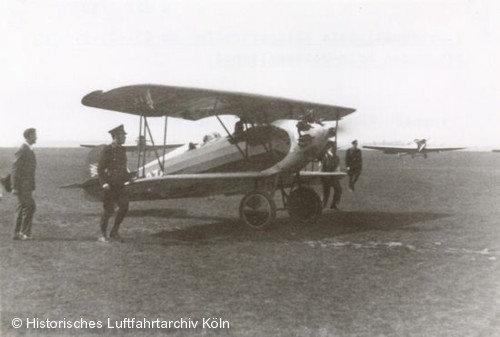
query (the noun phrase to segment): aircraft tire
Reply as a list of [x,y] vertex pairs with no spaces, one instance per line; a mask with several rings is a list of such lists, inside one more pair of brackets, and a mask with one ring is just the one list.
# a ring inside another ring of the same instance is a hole
[[251,191],[244,196],[240,202],[239,211],[240,219],[249,227],[256,230],[264,230],[270,227],[273,223],[276,217],[276,205],[273,199],[269,195],[268,193],[260,191]]
[[291,218],[295,221],[302,223],[315,223],[321,214],[322,208],[321,200],[317,193],[312,189],[308,187],[299,187],[291,192],[288,198],[288,212]]

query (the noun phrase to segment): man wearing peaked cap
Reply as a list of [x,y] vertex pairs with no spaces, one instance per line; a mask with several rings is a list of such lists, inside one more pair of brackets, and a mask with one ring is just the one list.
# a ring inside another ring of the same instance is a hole
[[124,129],[124,125],[122,124],[108,131],[112,136],[113,137],[119,134],[127,135],[125,134],[127,134]]
[[352,147],[346,151],[345,163],[347,170],[349,178],[349,190],[354,191],[356,183],[361,173],[362,169],[362,156],[361,151],[358,147],[357,149],[358,141],[356,140],[351,141]]
[[[123,124],[109,131],[113,140],[111,144],[105,146],[102,152],[98,165],[98,176],[104,193],[103,198],[103,213],[100,224],[101,234],[98,241],[104,243],[109,242],[109,239],[122,242],[119,232],[120,225],[128,211],[129,203],[128,195],[125,184],[129,179],[129,174],[127,168],[127,160],[126,149],[122,146],[126,138],[126,133]],[[115,217],[113,226],[108,236],[107,229],[109,220],[114,211],[115,205],[119,206]]]

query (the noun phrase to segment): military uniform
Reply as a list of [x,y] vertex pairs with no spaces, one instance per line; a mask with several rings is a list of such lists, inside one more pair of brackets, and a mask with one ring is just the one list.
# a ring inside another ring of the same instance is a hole
[[[107,241],[107,230],[109,219],[112,215],[116,204],[119,207],[109,236],[113,239],[120,239],[119,232],[120,225],[128,211],[129,205],[129,199],[125,184],[129,179],[129,174],[127,168],[127,160],[126,149],[119,144],[114,142],[103,149],[98,165],[98,174],[101,185],[104,189],[103,204],[104,211],[102,216],[100,225],[102,234],[100,241]],[[121,124],[119,127],[109,131],[113,137],[120,133],[126,134]]]
[[[362,157],[361,150],[357,148],[351,147],[346,152],[345,163],[348,171],[349,181],[349,188],[354,191],[354,186],[358,179],[361,173],[362,169]],[[353,141],[352,143],[357,145],[357,141]]]

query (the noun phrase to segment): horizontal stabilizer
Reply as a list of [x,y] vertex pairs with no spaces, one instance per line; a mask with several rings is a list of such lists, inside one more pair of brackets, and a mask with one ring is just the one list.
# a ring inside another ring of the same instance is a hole
[[[182,146],[185,144],[168,144],[164,146],[162,145],[155,145],[157,146],[150,145],[146,145],[141,148],[141,150],[153,150],[155,149],[160,150],[164,148],[167,149],[174,149]],[[121,146],[123,147],[128,151],[137,151],[138,149],[138,145],[125,145]],[[80,147],[89,148],[94,148],[99,146],[101,145],[91,144],[80,144]]]
[[61,186],[59,187],[62,188],[66,189],[69,188],[82,188],[84,189],[90,187],[95,186],[99,184],[99,179],[96,177],[92,178],[91,178],[82,183],[75,183],[67,185]]

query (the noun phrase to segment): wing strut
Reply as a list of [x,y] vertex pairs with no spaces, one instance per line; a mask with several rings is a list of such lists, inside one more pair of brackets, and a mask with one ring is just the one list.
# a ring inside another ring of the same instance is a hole
[[158,152],[155,145],[154,140],[152,136],[146,116],[144,116],[144,122],[145,128],[148,132],[151,142],[152,143],[156,158],[157,158],[157,160],[162,172],[164,172],[164,167],[159,157]]
[[335,133],[335,149],[334,149],[336,153],[338,146],[338,126],[339,120],[340,116],[339,118],[339,114],[338,111],[336,116]]
[[[141,144],[143,137],[142,133],[143,129],[143,123],[142,116],[140,116],[139,135],[137,146],[138,146],[137,166],[138,176],[139,174],[139,169],[141,166],[141,150],[142,152]],[[143,167],[143,172],[142,176],[144,176],[144,169]]]
[[[226,132],[231,140],[233,140],[234,139],[232,135],[228,130],[225,125],[221,120],[218,115],[219,114],[215,114],[215,115],[219,122],[223,127]],[[238,142],[233,142],[235,146],[236,146],[238,150],[245,160],[247,160],[247,157],[243,151],[239,146],[237,143]]]
[[[220,118],[217,112],[216,111],[215,115],[219,122],[222,126],[228,135],[231,140],[232,142],[234,138],[225,125]],[[244,152],[243,151],[236,142],[233,142],[244,159],[246,160],[248,159]],[[218,101],[218,96],[217,96],[214,104],[213,111],[216,109]]]
[[165,167],[165,161],[166,149],[167,131],[167,121],[168,117],[166,116],[165,115],[164,130],[163,148],[162,166],[162,172],[164,172],[163,168]]

